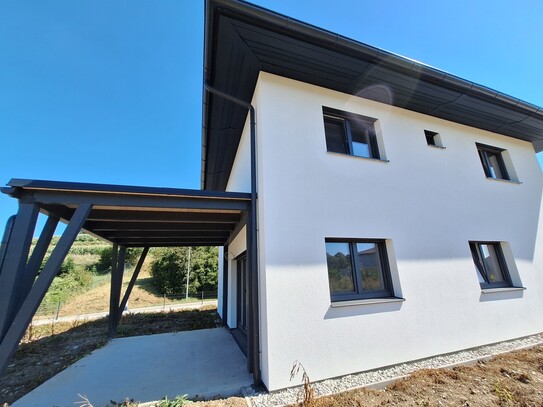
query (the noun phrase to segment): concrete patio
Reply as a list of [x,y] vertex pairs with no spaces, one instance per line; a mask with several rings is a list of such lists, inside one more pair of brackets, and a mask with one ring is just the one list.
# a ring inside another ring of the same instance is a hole
[[82,400],[77,394],[85,395],[94,407],[104,407],[112,400],[117,402],[129,398],[143,403],[158,400],[166,396],[170,398],[180,395],[211,397],[218,395],[227,396],[240,394],[240,387],[252,385],[252,377],[247,371],[247,361],[228,331],[223,328],[115,339],[69,367],[14,403],[12,407],[74,407],[75,403]]

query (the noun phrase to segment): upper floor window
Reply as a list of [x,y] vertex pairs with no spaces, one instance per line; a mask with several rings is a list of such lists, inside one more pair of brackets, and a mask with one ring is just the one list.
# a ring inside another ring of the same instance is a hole
[[486,177],[490,178],[507,180],[511,180],[510,179],[502,154],[505,150],[498,148],[477,143],[478,152]]
[[393,296],[389,265],[384,241],[374,240],[354,240],[326,239],[326,245],[327,263],[330,292],[332,301],[338,301],[358,299],[384,298]]
[[511,281],[501,247],[500,243],[494,242],[469,242],[473,260],[477,270],[477,274],[481,288],[490,288],[511,287]]
[[440,134],[439,133],[427,130],[424,130],[425,135],[427,143],[430,146],[442,148],[444,148],[441,138]]
[[355,156],[380,159],[374,124],[376,119],[337,110],[325,107],[323,107],[324,121],[327,151],[332,152],[347,154]]

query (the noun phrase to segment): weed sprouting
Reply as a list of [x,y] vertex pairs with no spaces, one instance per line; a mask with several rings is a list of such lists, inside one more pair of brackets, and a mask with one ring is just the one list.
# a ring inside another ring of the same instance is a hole
[[302,373],[303,393],[303,397],[298,396],[297,402],[303,406],[311,406],[314,401],[314,390],[313,386],[305,369],[299,361],[295,361],[291,370],[290,377],[291,382],[301,371]]
[[503,382],[497,382],[493,384],[494,390],[494,392],[498,398],[500,403],[500,405],[508,405],[512,404],[515,400],[514,395]]
[[181,396],[179,395],[175,397],[176,398],[170,400],[167,396],[156,404],[156,407],[181,407],[187,404],[192,402],[186,398],[189,396],[186,394]]

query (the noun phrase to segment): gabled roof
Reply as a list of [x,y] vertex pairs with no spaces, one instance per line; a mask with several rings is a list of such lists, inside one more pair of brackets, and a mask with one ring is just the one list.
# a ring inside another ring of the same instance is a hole
[[[523,140],[532,142],[537,151],[543,150],[543,108],[528,103],[431,67],[239,0],[206,0],[204,70],[204,81],[215,88],[247,102],[251,101],[259,72],[263,71],[399,107]],[[225,190],[247,113],[246,109],[205,92],[203,98],[202,189]]]

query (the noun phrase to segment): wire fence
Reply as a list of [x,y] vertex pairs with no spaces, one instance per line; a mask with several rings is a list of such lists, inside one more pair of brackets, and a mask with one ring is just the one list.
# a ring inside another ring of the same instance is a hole
[[[136,305],[132,308],[129,300],[125,312],[133,313],[146,312],[160,312],[173,310],[183,308],[189,308],[192,306],[200,306],[206,304],[216,304],[218,291],[199,291],[201,292],[191,293],[187,298],[185,294],[179,294],[156,296],[154,301],[149,302],[144,305]],[[34,316],[34,320],[40,320],[44,319],[51,320],[58,320],[62,318],[77,317],[83,318],[86,316],[98,316],[109,313],[109,299],[105,298],[103,303],[90,309],[78,308],[76,312],[72,307],[66,307],[67,304],[60,302],[52,302],[42,303]]]

